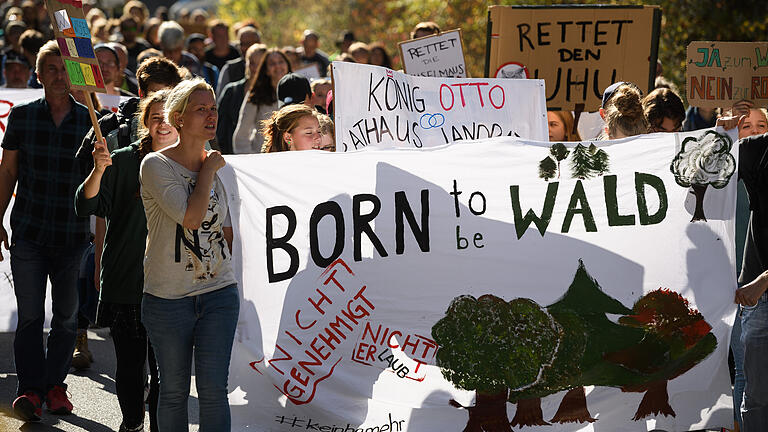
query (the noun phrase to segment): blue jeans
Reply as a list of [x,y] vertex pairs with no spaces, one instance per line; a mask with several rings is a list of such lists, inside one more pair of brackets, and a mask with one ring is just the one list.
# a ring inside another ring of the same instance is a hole
[[[14,281],[14,288],[18,312],[18,322],[14,340],[14,353],[18,380],[17,395],[31,391],[43,398],[49,389],[57,385],[66,388],[64,381],[68,372],[75,344],[78,308],[79,304],[77,284],[80,260],[86,245],[74,247],[55,247],[45,246],[21,240],[15,240],[10,247],[11,268]],[[53,315],[50,332],[47,339],[47,352],[43,344],[43,329],[45,314],[46,278],[51,280],[52,309]]]
[[203,294],[179,299],[165,299],[144,293],[142,305],[142,318],[156,355],[160,378],[160,392],[157,412],[159,431],[175,432],[188,430],[188,419],[187,404],[190,387],[192,358],[194,354],[195,374],[199,400],[200,432],[229,431],[231,423],[227,394],[228,374],[232,347],[239,311],[239,295],[236,283],[223,288]]
[[734,412],[734,420],[739,425],[739,429],[743,430],[741,411],[741,406],[743,399],[745,381],[743,367],[744,369],[744,347],[741,338],[741,307],[738,307],[736,316],[732,330],[730,346],[734,359],[734,377],[733,390]]
[[741,411],[744,432],[761,432],[768,431],[768,362],[765,361],[768,357],[768,293],[764,293],[755,307],[742,307],[741,338],[744,349],[744,372],[745,380],[744,397]]

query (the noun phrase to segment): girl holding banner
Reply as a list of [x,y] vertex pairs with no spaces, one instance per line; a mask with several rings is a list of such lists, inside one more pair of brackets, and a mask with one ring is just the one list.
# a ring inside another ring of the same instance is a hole
[[[122,415],[121,432],[143,431],[144,421],[144,394],[147,378],[145,365],[150,348],[144,327],[141,322],[140,310],[143,291],[143,262],[147,231],[144,208],[137,196],[139,189],[139,165],[143,157],[152,151],[158,151],[176,142],[178,135],[177,131],[165,121],[163,109],[169,90],[161,90],[144,99],[139,107],[141,140],[110,155],[105,143],[96,143],[93,153],[94,167],[86,180],[78,189],[75,196],[75,211],[80,216],[97,215],[108,220],[101,265],[102,269],[100,299],[97,316],[97,324],[110,328],[115,348],[116,360],[115,384]],[[157,372],[153,354],[149,354],[151,371],[153,397],[149,397],[150,422],[154,426],[157,408]]]

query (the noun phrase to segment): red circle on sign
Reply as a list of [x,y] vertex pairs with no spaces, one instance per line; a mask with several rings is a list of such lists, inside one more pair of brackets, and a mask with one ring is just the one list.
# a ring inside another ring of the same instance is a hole
[[[529,73],[527,67],[520,63],[516,62],[507,62],[509,63],[502,64],[497,70],[495,74],[495,78],[514,78],[523,79],[523,77],[518,75],[524,74],[524,78],[526,79],[530,78]],[[506,76],[499,76],[504,75]]]

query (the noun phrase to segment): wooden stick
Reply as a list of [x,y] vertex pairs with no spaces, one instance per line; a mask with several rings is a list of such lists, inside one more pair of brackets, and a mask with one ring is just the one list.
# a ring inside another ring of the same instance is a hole
[[575,134],[578,132],[578,124],[580,117],[582,113],[585,109],[585,104],[583,103],[577,103],[575,106],[574,117],[574,121],[572,133]]
[[103,137],[99,126],[98,121],[95,110],[92,100],[92,92],[84,90],[82,90],[86,95],[86,104],[88,108],[91,120],[96,136],[97,142],[103,142]]

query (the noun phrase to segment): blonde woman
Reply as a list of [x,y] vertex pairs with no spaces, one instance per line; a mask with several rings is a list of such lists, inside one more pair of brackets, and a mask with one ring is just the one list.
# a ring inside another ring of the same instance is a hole
[[286,106],[279,110],[274,112],[270,118],[262,122],[262,133],[264,137],[264,142],[261,153],[288,151],[319,149],[321,142],[321,131],[316,111],[305,104],[295,104]]
[[142,302],[142,320],[155,350],[161,378],[158,409],[159,431],[188,431],[187,405],[193,355],[200,413],[200,432],[229,431],[231,422],[227,396],[227,384],[231,350],[239,311],[239,295],[231,264],[232,227],[229,221],[227,197],[216,172],[226,164],[219,151],[205,151],[205,143],[215,137],[218,114],[213,89],[200,78],[182,81],[171,91],[165,104],[165,117],[179,132],[179,143],[144,157],[140,170],[141,194],[146,213],[148,232],[144,264],[144,294]]

